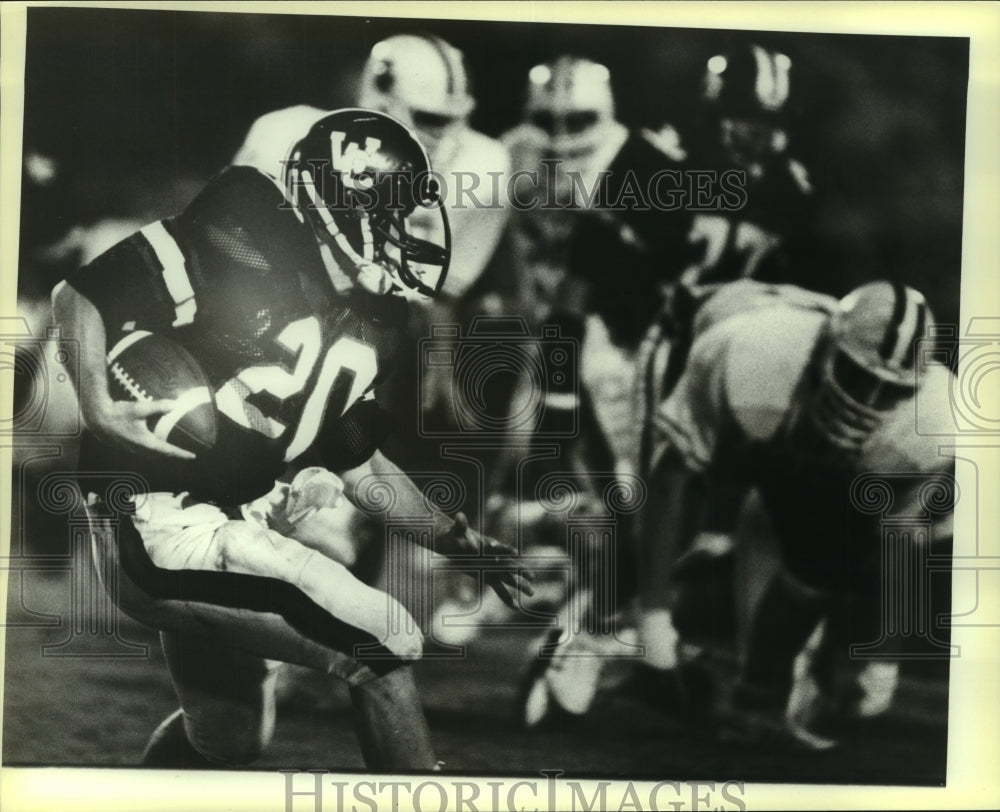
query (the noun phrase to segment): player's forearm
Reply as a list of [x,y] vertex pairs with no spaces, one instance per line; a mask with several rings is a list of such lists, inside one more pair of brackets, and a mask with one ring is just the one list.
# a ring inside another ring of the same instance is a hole
[[71,356],[66,366],[78,394],[85,421],[94,409],[111,401],[107,383],[106,352],[106,333],[102,318],[94,305],[85,297],[64,281],[55,288],[52,295],[54,318],[66,340],[66,350]]
[[[362,511],[371,511],[374,506],[367,503],[366,492],[373,480],[388,487],[392,493],[391,505],[387,518],[411,517],[422,520],[430,518],[434,521],[435,538],[445,537],[454,524],[453,520],[430,504],[408,475],[380,451],[376,451],[367,462],[353,469],[339,473],[344,483],[344,496]],[[436,550],[444,554],[450,554],[445,550]]]
[[640,592],[643,605],[649,608],[669,608],[672,601],[673,577],[678,557],[686,549],[692,535],[701,530],[700,521],[705,507],[705,491],[700,476],[686,469],[676,456],[671,455],[651,482],[651,492],[657,496],[648,502],[641,520],[640,537],[643,547]]

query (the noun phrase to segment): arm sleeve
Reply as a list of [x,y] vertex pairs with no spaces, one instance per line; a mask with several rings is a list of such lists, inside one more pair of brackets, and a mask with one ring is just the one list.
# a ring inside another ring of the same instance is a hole
[[[167,283],[175,280],[165,278],[166,267],[147,235],[165,236],[163,243],[170,246],[172,239],[167,222],[160,221],[127,238],[69,276],[66,281],[97,308],[109,337],[118,334],[127,325],[156,332],[168,329],[177,321],[184,319],[184,312],[179,312],[179,305],[189,300],[193,308],[193,293],[186,275],[179,279],[172,296]],[[183,258],[180,265],[170,276],[175,276],[183,270]],[[180,258],[180,252],[174,241],[173,246]]]

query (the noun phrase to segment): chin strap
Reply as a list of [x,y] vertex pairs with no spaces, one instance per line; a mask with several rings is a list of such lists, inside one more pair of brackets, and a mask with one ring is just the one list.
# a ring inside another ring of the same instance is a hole
[[359,255],[353,248],[347,238],[340,230],[325,204],[319,200],[311,173],[294,169],[301,177],[301,185],[305,190],[313,206],[318,213],[332,242],[327,241],[332,251],[336,251],[346,260],[343,264],[357,271],[353,276],[356,283],[370,292],[382,295],[391,291],[393,284],[392,275],[374,260],[374,239],[367,215],[362,212],[360,219],[363,243],[363,255]]

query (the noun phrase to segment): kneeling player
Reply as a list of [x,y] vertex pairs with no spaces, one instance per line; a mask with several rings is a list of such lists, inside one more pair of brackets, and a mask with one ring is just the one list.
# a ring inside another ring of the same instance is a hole
[[[53,294],[57,320],[80,347],[78,391],[88,430],[81,453],[81,468],[144,483],[125,501],[94,492],[88,502],[101,571],[119,573],[114,597],[125,612],[159,630],[182,709],[159,727],[143,759],[150,766],[244,763],[254,758],[272,734],[274,719],[274,661],[300,663],[341,677],[350,684],[366,763],[373,769],[430,769],[435,759],[408,663],[421,655],[421,633],[390,597],[363,584],[347,570],[351,540],[315,530],[336,525],[311,521],[334,507],[341,481],[347,498],[365,508],[365,494],[391,492],[396,514],[421,519],[426,531],[412,537],[441,553],[499,565],[485,574],[486,582],[509,598],[508,590],[530,591],[508,546],[475,534],[460,513],[455,521],[429,508],[414,484],[378,450],[388,426],[370,393],[392,364],[406,330],[407,298],[435,295],[444,281],[450,249],[407,234],[406,218],[416,207],[437,205],[423,149],[401,124],[381,114],[355,110],[331,113],[292,138],[282,179],[245,167],[229,168],[214,179],[179,216],[144,228],[73,275]],[[166,442],[149,428],[147,418],[169,411],[172,403],[156,400],[114,401],[109,394],[105,357],[121,338],[140,330],[167,336],[192,354],[212,386],[218,428],[211,449],[195,455]],[[301,468],[314,460],[323,468],[307,468],[262,520],[260,504],[291,463]]]
[[[753,558],[748,563],[762,585],[749,613],[744,656],[736,688],[723,716],[727,733],[740,739],[774,735],[817,750],[834,744],[807,728],[823,687],[833,688],[816,651],[874,641],[880,632],[879,590],[884,578],[905,578],[906,574],[880,572],[882,535],[878,516],[859,508],[853,489],[860,477],[874,472],[909,484],[896,503],[905,516],[927,489],[947,488],[949,459],[939,455],[934,437],[916,433],[913,397],[922,389],[922,418],[949,430],[948,389],[951,374],[945,366],[919,363],[917,342],[933,322],[923,296],[899,283],[875,282],[861,287],[840,301],[789,286],[776,286],[747,281],[725,285],[702,305],[694,321],[694,339],[684,373],[654,415],[655,444],[649,486],[664,498],[652,501],[644,521],[647,544],[643,639],[652,652],[665,646],[661,662],[676,661],[677,636],[669,620],[678,567],[689,572],[729,554],[721,531],[731,529],[731,522],[719,522],[717,495],[754,488],[777,541],[777,566],[769,571]],[[890,707],[896,664],[884,659],[855,661],[855,686],[868,696],[853,704],[857,715],[871,715]],[[684,532],[695,541],[679,563],[677,555],[685,550]],[[847,617],[851,635],[835,634]],[[944,518],[938,536],[949,532]]]

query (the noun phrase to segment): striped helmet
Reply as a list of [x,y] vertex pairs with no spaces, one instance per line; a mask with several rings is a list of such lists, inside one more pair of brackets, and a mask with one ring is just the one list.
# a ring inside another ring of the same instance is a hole
[[[294,146],[288,160],[283,161],[285,193],[303,220],[311,225],[323,251],[328,249],[339,268],[360,286],[377,294],[394,293],[429,298],[438,294],[443,286],[451,255],[450,230],[436,179],[431,174],[426,152],[411,131],[400,122],[380,112],[358,109],[335,110],[319,119]],[[417,237],[411,232],[409,219],[418,208],[440,213],[443,239],[439,242]]]
[[439,141],[447,137],[449,129],[465,121],[475,107],[462,53],[444,40],[429,34],[407,34],[389,37],[374,45],[363,69],[358,96],[359,106],[384,112],[398,119],[417,132],[434,161]]
[[831,339],[823,360],[822,378],[815,417],[828,439],[846,450],[857,451],[879,424],[884,414],[902,401],[913,396],[920,383],[919,367],[916,363],[917,341],[926,335],[935,322],[923,295],[901,284],[879,281],[863,285],[843,298],[831,322]]
[[551,62],[537,65],[530,70],[526,106],[526,117],[530,123],[545,133],[550,140],[553,153],[560,157],[568,157],[596,149],[607,137],[607,126],[615,122],[615,107],[608,67],[587,59],[570,56],[562,56]]
[[785,129],[790,107],[792,61],[788,55],[753,44],[738,47],[711,57],[706,64],[702,94],[706,109],[723,147],[737,165],[754,166],[784,152],[788,144],[788,137]]
[[717,108],[722,115],[757,117],[763,115],[776,116],[786,108],[790,97],[792,60],[785,54],[753,44],[714,55],[707,61],[703,89],[703,99]]

